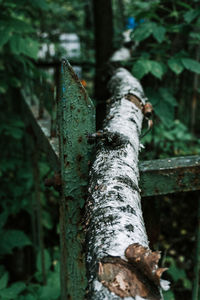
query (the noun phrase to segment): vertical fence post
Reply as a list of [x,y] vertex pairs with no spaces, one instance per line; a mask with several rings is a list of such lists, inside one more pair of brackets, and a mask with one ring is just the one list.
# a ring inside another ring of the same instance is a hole
[[196,250],[194,262],[194,276],[193,287],[192,296],[192,300],[196,300],[200,299],[199,288],[199,280],[200,262],[200,195],[198,195],[198,208],[197,221],[197,225],[196,242]]
[[88,172],[89,163],[91,159],[91,145],[89,145],[87,136],[95,131],[95,112],[94,107],[87,94],[70,65],[67,61],[63,60],[61,66],[61,77],[60,97],[58,105],[58,118],[59,136],[62,186],[62,195],[60,205],[60,218],[61,252],[61,300],[69,300],[83,300],[85,295],[85,289],[87,284],[86,279],[84,249],[83,251],[84,241],[84,236],[82,223],[85,200],[87,194]]

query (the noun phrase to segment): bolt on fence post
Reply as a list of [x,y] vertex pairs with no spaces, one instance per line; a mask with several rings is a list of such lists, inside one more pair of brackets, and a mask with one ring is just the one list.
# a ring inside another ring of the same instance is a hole
[[88,173],[89,163],[91,159],[92,145],[88,143],[87,136],[95,131],[95,112],[93,104],[82,85],[79,81],[77,76],[68,62],[63,60],[61,66],[61,70],[60,97],[58,103],[58,118],[59,138],[62,186],[60,206],[60,229],[61,251],[61,299],[83,300],[85,296],[85,291],[87,284],[85,266],[85,260],[83,246],[84,242],[83,223],[83,213],[85,202],[87,195]]

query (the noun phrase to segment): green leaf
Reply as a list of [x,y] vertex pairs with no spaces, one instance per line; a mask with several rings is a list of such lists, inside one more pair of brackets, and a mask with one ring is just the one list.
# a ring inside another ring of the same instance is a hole
[[8,281],[8,272],[3,273],[5,274],[0,278],[0,290],[5,289],[7,285]]
[[164,300],[175,300],[175,297],[173,292],[171,291],[166,291],[168,292],[163,292],[164,298]]
[[42,223],[44,227],[50,230],[53,228],[53,224],[51,214],[48,212],[44,210],[43,209],[42,216]]
[[23,46],[23,38],[22,38],[17,34],[15,35],[13,35],[9,42],[11,50],[13,54],[17,55],[21,53],[21,49]]
[[161,79],[164,73],[164,70],[161,63],[160,63],[156,61],[152,61],[151,59],[150,64],[150,72],[156,77],[160,79]]
[[200,33],[196,32],[191,32],[190,35],[190,37],[196,40],[200,41]]
[[156,24],[153,22],[147,22],[140,24],[140,26],[135,30],[133,34],[134,40],[138,41],[139,42],[146,39],[147,38],[152,34],[155,28]]
[[30,0],[29,1],[31,4],[32,5],[37,8],[40,8],[42,10],[48,10],[49,8],[49,7],[48,3],[44,0],[33,0],[35,1]]
[[37,57],[38,52],[39,48],[39,43],[35,40],[28,38],[25,39],[26,45],[25,49],[24,47],[22,52],[25,56],[26,55],[31,58],[36,59]]
[[182,63],[181,60],[182,59],[176,58],[172,58],[168,60],[168,65],[172,71],[178,75],[182,72],[184,68]]
[[37,41],[30,38],[24,38],[17,34],[10,39],[10,43],[11,51],[16,55],[23,54],[31,58],[36,59],[37,57],[39,46],[38,42]]
[[9,132],[9,135],[13,137],[14,139],[19,140],[22,138],[24,133],[23,130],[22,130],[19,128],[13,128],[13,130]]
[[25,290],[26,286],[25,283],[21,282],[17,282],[13,284],[8,288],[1,290],[0,291],[0,295],[4,300],[9,299],[16,299],[16,298],[21,292]]
[[0,235],[1,242],[0,249],[0,254],[11,254],[13,249],[13,248],[18,247],[16,248],[21,248],[28,245],[31,245],[31,242],[27,235],[22,231],[18,230],[4,230]]
[[10,33],[11,33],[11,29],[9,26],[8,28],[4,28],[3,31],[1,28],[0,33],[0,48],[2,47],[7,43],[11,36]]
[[183,278],[183,285],[185,289],[192,290],[192,284],[190,280],[186,278]]
[[137,78],[140,79],[150,71],[151,64],[150,64],[149,60],[141,59],[142,60],[138,60],[134,65],[132,71],[133,75]]
[[[52,264],[50,255],[47,249],[45,249],[44,252],[44,260],[45,270],[47,273],[50,269],[51,265]],[[38,272],[41,273],[42,273],[42,267],[41,252],[39,252],[37,256],[37,260],[36,264]]]
[[46,286],[42,286],[40,292],[39,298],[40,300],[44,300],[48,299],[51,300],[55,300],[59,299],[60,293],[60,287],[59,272],[59,268],[58,271],[50,272],[49,272]]
[[195,9],[191,9],[193,10],[187,11],[184,15],[184,19],[187,23],[191,23],[199,14],[199,11]]
[[156,40],[160,43],[163,42],[163,41],[165,38],[166,29],[162,26],[155,26],[154,30],[153,31],[153,35]]
[[198,61],[188,58],[182,58],[181,60],[185,68],[193,72],[200,74],[200,63]]

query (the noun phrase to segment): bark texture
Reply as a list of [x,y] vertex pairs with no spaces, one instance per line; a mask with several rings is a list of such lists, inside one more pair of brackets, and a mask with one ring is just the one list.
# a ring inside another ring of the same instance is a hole
[[[148,246],[148,242],[142,214],[139,187],[138,154],[140,147],[139,137],[141,130],[143,115],[141,108],[146,99],[140,84],[126,69],[118,68],[110,80],[109,87],[113,97],[109,102],[107,116],[104,123],[102,138],[98,144],[97,154],[91,170],[89,192],[90,194],[87,205],[87,238],[88,252],[87,257],[89,284],[89,294],[88,299],[94,300],[117,300],[122,298],[129,299],[161,299],[160,290],[157,284],[163,270],[158,269],[157,265],[160,255],[158,252],[151,252]],[[132,97],[137,98],[135,103],[131,101]],[[137,99],[140,100],[138,106]],[[139,274],[141,269],[143,274]]]

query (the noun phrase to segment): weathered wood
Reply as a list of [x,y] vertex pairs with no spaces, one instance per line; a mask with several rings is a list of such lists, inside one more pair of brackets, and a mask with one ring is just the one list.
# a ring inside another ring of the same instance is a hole
[[[139,184],[138,155],[140,147],[139,137],[140,135],[143,117],[142,111],[139,107],[145,103],[145,97],[141,85],[129,72],[122,68],[118,68],[112,77],[109,84],[111,92],[113,95],[103,129],[104,133],[103,138],[99,143],[98,149],[94,163],[92,167],[90,176],[89,197],[87,205],[87,237],[88,253],[87,258],[89,277],[89,294],[88,299],[95,300],[109,300],[125,298],[126,299],[140,299],[137,297],[143,297],[146,299],[161,299],[160,288],[160,283],[151,280],[149,275],[144,271],[148,264],[142,263],[142,251],[150,260],[154,255],[156,258],[152,266],[155,270],[151,270],[149,274],[157,269],[158,253],[151,253],[148,247],[148,240],[142,215]],[[136,260],[133,262],[131,258],[137,256]],[[127,99],[135,99],[134,103]],[[140,260],[141,265],[137,264]],[[142,280],[146,280],[145,284]]]
[[150,196],[168,194],[172,193],[181,192],[200,190],[200,156],[176,157],[172,158],[152,160],[146,161],[141,162],[139,166],[140,172],[140,180],[141,196]]

